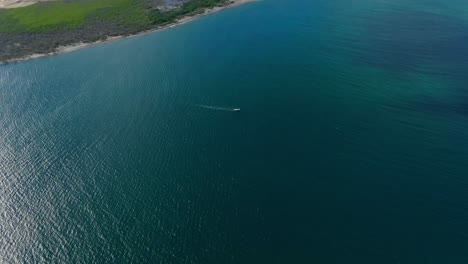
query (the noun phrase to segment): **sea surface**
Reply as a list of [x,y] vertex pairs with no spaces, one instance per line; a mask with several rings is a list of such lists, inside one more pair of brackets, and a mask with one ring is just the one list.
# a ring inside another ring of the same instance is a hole
[[468,263],[468,2],[464,0],[265,0],[222,11],[175,28],[60,55],[0,67],[0,263],[344,263],[395,264]]

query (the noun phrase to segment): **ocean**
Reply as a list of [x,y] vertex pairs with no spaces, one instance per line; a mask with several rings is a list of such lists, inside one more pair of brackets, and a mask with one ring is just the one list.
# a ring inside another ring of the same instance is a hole
[[152,34],[122,40],[65,54],[0,67],[0,262],[5,263],[401,263],[468,263],[468,2],[459,0],[289,0],[264,0],[217,12],[187,24]]

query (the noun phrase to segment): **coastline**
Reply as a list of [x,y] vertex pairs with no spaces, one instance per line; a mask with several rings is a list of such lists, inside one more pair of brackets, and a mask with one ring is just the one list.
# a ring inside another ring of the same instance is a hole
[[80,42],[70,45],[57,47],[54,52],[46,53],[41,53],[33,54],[22,57],[7,60],[3,61],[0,61],[0,65],[12,64],[30,60],[44,57],[53,56],[59,55],[75,51],[82,49],[104,44],[118,40],[131,38],[145,35],[172,28],[181,25],[185,24],[194,20],[201,17],[206,16],[225,9],[239,6],[245,4],[257,1],[259,0],[230,0],[230,2],[223,6],[217,6],[209,9],[205,9],[203,13],[201,13],[191,16],[185,16],[179,19],[172,23],[152,29],[140,32],[132,35],[124,36],[111,36],[106,39],[88,43]]

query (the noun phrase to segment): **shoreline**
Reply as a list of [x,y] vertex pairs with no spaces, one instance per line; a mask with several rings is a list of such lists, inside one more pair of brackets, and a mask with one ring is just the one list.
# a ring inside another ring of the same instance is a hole
[[172,23],[152,29],[140,32],[132,35],[124,36],[123,35],[117,36],[108,36],[105,40],[101,40],[94,42],[85,43],[83,42],[79,42],[75,44],[64,46],[58,46],[54,52],[33,54],[22,57],[7,60],[3,61],[0,61],[0,65],[4,65],[13,64],[30,60],[46,57],[59,55],[71,52],[104,44],[119,40],[142,36],[168,29],[185,24],[194,20],[201,17],[206,16],[225,9],[240,6],[249,3],[254,2],[259,0],[230,0],[230,3],[223,6],[217,6],[209,9],[205,9],[202,13],[191,16],[184,16]]

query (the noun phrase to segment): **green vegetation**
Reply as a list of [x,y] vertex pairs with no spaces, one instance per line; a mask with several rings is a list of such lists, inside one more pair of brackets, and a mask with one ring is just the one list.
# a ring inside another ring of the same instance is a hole
[[0,31],[7,32],[42,32],[56,30],[77,28],[83,25],[89,20],[101,17],[108,18],[118,17],[126,13],[126,19],[129,24],[145,24],[149,23],[148,18],[144,11],[142,3],[135,0],[92,0],[68,1],[58,0],[60,1],[44,2],[38,3],[30,6],[6,10],[0,13]]
[[40,2],[29,6],[12,9],[0,9],[0,61],[7,61],[37,53],[44,54],[56,51],[56,47],[82,42],[92,42],[105,39],[110,36],[123,35],[130,35],[171,23],[184,16],[188,16],[203,12],[204,9],[226,4],[228,0],[189,0],[177,8],[164,11],[159,11],[164,0],[57,0],[48,2]]
[[224,2],[226,0],[191,0],[174,10],[162,12],[144,0],[77,0],[73,1],[67,0],[57,0],[59,1],[41,2],[30,6],[0,11],[0,32],[43,32],[72,29],[81,27],[87,23],[95,21],[107,21],[113,24],[126,27],[133,30],[141,30],[150,26],[155,25],[172,22],[179,17],[185,15],[199,11],[203,8],[209,8]]

